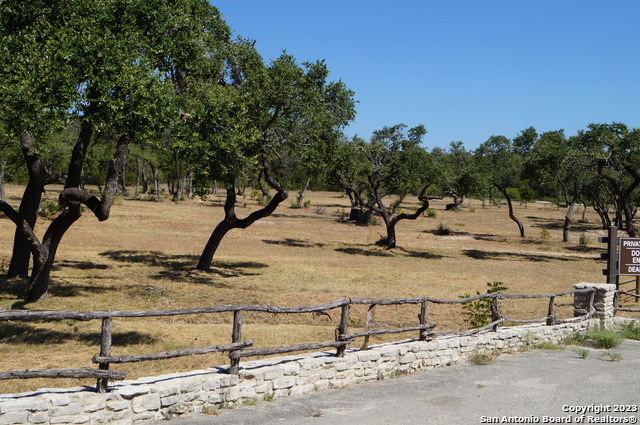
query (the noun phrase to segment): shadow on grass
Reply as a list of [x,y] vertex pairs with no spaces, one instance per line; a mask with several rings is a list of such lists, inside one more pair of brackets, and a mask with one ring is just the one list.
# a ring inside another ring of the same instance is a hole
[[261,240],[265,243],[273,245],[282,245],[292,247],[303,248],[320,247],[324,247],[324,244],[320,243],[310,242],[298,239],[286,238],[282,240]]
[[63,260],[55,263],[52,270],[59,270],[62,268],[74,268],[82,270],[104,270],[110,268],[110,266],[105,264],[98,264],[93,262],[87,261],[79,261]]
[[551,230],[555,230],[562,229],[564,220],[560,219],[547,218],[532,216],[525,216],[530,222],[532,227],[536,227]]
[[105,256],[116,261],[127,263],[144,264],[150,266],[154,266],[163,267],[176,270],[186,270],[194,266],[198,260],[198,256],[194,255],[169,255],[156,251],[114,250],[116,251],[104,251],[98,255]]
[[343,253],[353,255],[388,257],[396,257],[400,256],[416,258],[431,259],[439,259],[444,257],[442,255],[434,254],[424,251],[411,250],[399,247],[394,248],[389,250],[385,250],[371,246],[367,246],[367,248],[352,247],[336,248],[335,251]]
[[606,252],[606,245],[603,245],[599,247],[593,246],[582,246],[578,245],[580,246],[574,246],[566,247],[565,249],[576,252],[583,253],[591,253]]
[[25,296],[28,282],[28,279],[13,278],[9,278],[4,275],[0,275],[0,299],[10,299],[21,298]]
[[506,242],[507,238],[503,236],[492,234],[476,234],[472,236],[472,238],[478,240],[492,242]]
[[168,279],[174,281],[189,281],[195,283],[208,284],[220,287],[227,287],[219,282],[212,280],[218,277],[226,278],[230,277],[258,275],[259,273],[247,271],[251,269],[258,269],[268,267],[268,264],[246,261],[233,262],[229,261],[218,261],[214,260],[210,271],[200,271],[194,269],[200,257],[196,255],[169,255],[155,251],[143,251],[119,250],[99,253],[113,260],[128,263],[142,264],[164,268],[150,277],[155,278]]
[[464,250],[463,254],[471,258],[479,260],[497,260],[501,259],[508,260],[537,262],[560,261],[577,261],[582,259],[577,258],[563,257],[538,254],[534,253],[518,252],[502,252],[478,250],[472,249],[474,250]]
[[54,296],[63,297],[71,297],[84,295],[84,293],[91,293],[100,294],[112,290],[117,290],[116,286],[97,286],[73,284],[68,282],[61,283],[60,281],[52,280],[49,286],[49,293]]
[[[70,341],[75,341],[85,343],[88,345],[100,345],[101,337],[100,332],[81,332],[74,328],[69,331],[64,331],[45,329],[23,323],[0,323],[0,339],[3,343],[10,344],[27,344],[31,345],[48,344],[63,344]],[[147,334],[134,331],[127,332],[114,332],[112,336],[112,344],[115,346],[126,346],[140,344],[150,344],[156,342],[156,338]]]

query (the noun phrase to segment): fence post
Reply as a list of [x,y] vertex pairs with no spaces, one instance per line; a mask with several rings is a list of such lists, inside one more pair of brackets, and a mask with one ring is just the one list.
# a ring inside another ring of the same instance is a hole
[[[377,304],[374,304],[370,305],[367,312],[367,316],[365,326],[365,331],[369,331],[371,327],[371,321],[372,323],[374,316],[375,318],[375,312]],[[363,343],[360,349],[365,351],[368,347],[370,337],[371,336],[368,335],[364,336],[364,338]]]
[[[342,306],[341,320],[340,321],[339,327],[336,331],[336,342],[345,341],[343,336],[347,334],[348,330],[349,318],[350,306],[350,302]],[[336,357],[343,357],[346,350],[346,344],[341,346],[337,347]]]
[[[497,295],[493,298],[491,310],[492,322],[495,322],[500,319],[499,308],[499,299]],[[493,332],[497,332],[498,328],[498,324],[494,324],[492,328]]]
[[[232,333],[232,342],[235,343],[242,341],[242,311],[237,309],[234,313],[234,319]],[[239,372],[239,368],[240,358],[234,355],[235,350],[229,353],[230,360],[230,364],[229,373],[236,376]]]
[[[419,315],[420,325],[425,325],[426,323],[427,309],[427,299],[424,299],[421,304],[421,308],[420,313]],[[423,341],[427,340],[426,334],[426,330],[421,328],[419,336],[419,340]]]
[[[640,302],[640,298],[638,297],[637,296],[640,295],[640,276],[636,276],[636,280],[635,295],[637,295],[635,298],[635,303],[639,303]],[[617,304],[616,305],[617,307]]]
[[556,321],[555,316],[554,310],[555,296],[550,297],[550,298],[548,310],[548,315],[546,325],[549,326],[554,325]]
[[[101,339],[100,356],[111,356],[112,334],[112,317],[107,317],[102,319]],[[108,378],[101,378],[97,380],[96,386],[97,392],[102,393],[107,393],[108,382]],[[109,362],[105,363],[99,363],[99,370],[109,370]]]

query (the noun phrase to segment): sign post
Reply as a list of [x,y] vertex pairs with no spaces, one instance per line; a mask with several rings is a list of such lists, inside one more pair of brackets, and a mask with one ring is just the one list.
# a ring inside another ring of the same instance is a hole
[[607,284],[614,284],[618,285],[618,245],[617,226],[610,226],[608,230],[608,237],[600,237],[598,241],[607,243],[607,252],[602,254],[601,253],[601,258],[607,261],[607,269],[603,269],[603,274],[607,276]]

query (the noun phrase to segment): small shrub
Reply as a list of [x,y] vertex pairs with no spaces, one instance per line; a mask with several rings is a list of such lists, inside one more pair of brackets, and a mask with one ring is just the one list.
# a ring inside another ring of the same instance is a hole
[[534,345],[534,348],[544,350],[562,350],[565,348],[557,344],[550,342],[546,341],[548,342],[542,342]]
[[541,232],[541,239],[546,240],[550,239],[550,231],[549,233],[548,229],[542,229]]
[[303,204],[303,207],[307,209],[311,207],[312,205],[311,201],[310,200],[306,200]]
[[493,362],[497,356],[496,354],[479,351],[473,353],[469,359],[470,362],[477,365],[485,365],[489,364]]
[[442,223],[440,223],[436,229],[435,232],[436,235],[443,236],[450,235],[452,232],[453,231]]
[[455,223],[454,226],[461,227],[465,227],[465,223]]
[[[474,328],[479,328],[489,324],[492,316],[492,307],[493,301],[490,297],[481,299],[466,303],[462,307],[463,312],[461,313],[465,316],[464,321]],[[487,294],[506,291],[508,287],[504,286],[502,282],[493,281],[495,282],[487,282],[488,289]],[[471,297],[471,295],[467,293],[458,297],[462,299]],[[475,295],[481,295],[478,290]]]
[[615,332],[600,328],[597,328],[584,333],[577,332],[571,337],[565,340],[564,343],[567,344],[583,345],[595,348],[606,349],[613,348],[619,345],[622,341],[624,337],[621,333]]
[[587,337],[588,341],[593,347],[598,348],[603,348],[607,349],[616,347],[622,342],[623,336],[619,333],[611,331],[606,330],[601,328],[597,328],[587,333]]
[[41,208],[38,212],[38,215],[42,217],[50,217],[62,211],[63,207],[58,203],[53,201],[47,200],[43,200],[41,204]]
[[620,332],[620,333],[623,337],[624,338],[636,340],[640,340],[640,325],[636,326],[637,325],[630,323],[632,324],[626,324],[621,327]]
[[430,208],[429,207],[426,211],[428,217],[433,218],[435,218],[437,215],[436,211],[434,209]]
[[247,398],[243,399],[242,404],[246,406],[254,406],[258,405],[258,400],[254,397],[249,397],[251,398]]
[[582,345],[586,341],[586,337],[583,333],[577,332],[575,333],[569,337],[565,338],[562,342],[563,344],[568,345]]
[[299,209],[303,207],[297,202],[292,202],[290,206],[291,209]]
[[590,354],[590,350],[583,348],[577,348],[573,350],[581,359],[586,359],[588,358]]
[[475,213],[475,208],[471,207],[469,208],[469,212],[473,213],[474,211]]
[[623,357],[622,356],[621,354],[607,351],[602,354],[601,357],[605,358],[609,358],[611,362],[621,361]]
[[263,399],[265,401],[270,402],[274,400],[275,398],[275,393],[272,392],[264,394]]
[[583,247],[587,247],[590,243],[591,241],[589,237],[586,233],[581,233],[579,239],[579,246]]

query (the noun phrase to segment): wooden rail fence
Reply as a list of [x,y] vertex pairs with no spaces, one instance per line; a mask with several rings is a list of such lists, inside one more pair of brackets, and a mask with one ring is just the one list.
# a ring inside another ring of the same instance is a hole
[[[313,306],[289,307],[242,305],[170,310],[140,311],[58,311],[6,310],[0,311],[0,321],[48,321],[75,320],[79,321],[102,320],[100,354],[92,358],[92,362],[98,365],[98,369],[87,368],[69,369],[33,369],[0,372],[0,379],[53,378],[61,377],[80,378],[97,378],[97,392],[106,392],[109,380],[125,380],[125,371],[109,371],[109,365],[205,354],[215,352],[228,352],[230,359],[229,373],[238,374],[241,358],[262,356],[332,348],[336,349],[336,356],[343,356],[347,347],[357,338],[364,338],[360,350],[367,350],[370,336],[393,333],[418,332],[418,339],[425,340],[444,335],[471,335],[491,329],[495,332],[503,322],[522,323],[544,323],[551,325],[586,320],[594,314],[593,302],[595,289],[577,289],[554,294],[538,295],[519,295],[499,293],[482,294],[471,297],[452,300],[445,300],[425,297],[386,299],[364,298],[346,298],[328,303]],[[232,343],[197,348],[176,350],[137,355],[111,355],[112,337],[112,319],[117,318],[133,318],[226,313],[233,312]],[[275,314],[326,314],[330,310],[341,308],[340,321],[333,341],[327,341],[268,348],[253,348],[253,340],[242,340],[242,312],[263,312]],[[483,327],[460,332],[444,331],[434,332],[435,322],[427,322],[428,304],[464,304],[487,298],[492,300],[491,323]],[[420,305],[417,325],[384,329],[372,329],[372,324],[377,306],[402,305]],[[542,318],[524,320],[507,317],[500,313],[500,300],[549,298],[548,314]],[[556,297],[578,293],[591,293],[591,310],[585,315],[567,319],[559,319],[555,307]],[[363,332],[349,332],[349,314],[352,305],[368,305],[367,317]]]
[[614,308],[616,313],[621,311],[628,312],[640,312],[640,308],[627,308],[619,307],[619,301],[620,297],[624,295],[635,299],[635,303],[640,302],[640,295],[636,293],[629,291],[621,290],[617,290],[615,294],[616,300],[614,300]]

